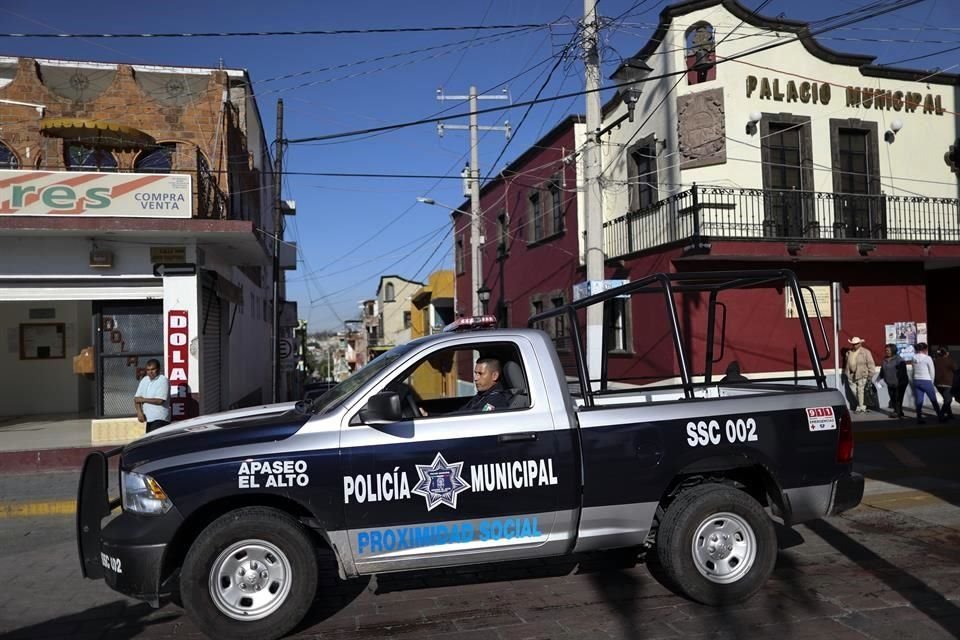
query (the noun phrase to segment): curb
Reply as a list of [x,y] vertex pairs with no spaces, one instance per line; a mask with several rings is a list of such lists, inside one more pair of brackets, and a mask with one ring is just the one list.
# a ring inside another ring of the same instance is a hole
[[108,447],[91,447],[14,451],[0,451],[0,475],[16,475],[60,471],[80,471],[83,462],[87,455],[95,451],[106,451],[115,447],[116,445]]

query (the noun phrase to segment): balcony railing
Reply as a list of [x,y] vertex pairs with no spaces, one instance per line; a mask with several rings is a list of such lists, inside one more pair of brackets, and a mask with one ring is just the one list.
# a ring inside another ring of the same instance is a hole
[[207,218],[224,219],[228,217],[227,198],[219,186],[215,176],[207,169],[199,167],[196,176],[196,200],[197,206],[196,217]]
[[608,257],[619,257],[680,241],[704,238],[914,242],[931,243],[960,241],[960,200],[950,198],[778,190],[694,186],[690,189],[676,194],[645,208],[604,223],[604,248]]

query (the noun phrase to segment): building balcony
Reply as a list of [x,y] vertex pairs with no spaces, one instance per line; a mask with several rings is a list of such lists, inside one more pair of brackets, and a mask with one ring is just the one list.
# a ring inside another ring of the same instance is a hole
[[952,198],[780,190],[703,187],[694,185],[691,189],[675,194],[648,207],[619,217],[604,223],[604,249],[608,258],[622,257],[682,241],[696,241],[702,239],[828,241],[835,242],[960,243],[960,200]]

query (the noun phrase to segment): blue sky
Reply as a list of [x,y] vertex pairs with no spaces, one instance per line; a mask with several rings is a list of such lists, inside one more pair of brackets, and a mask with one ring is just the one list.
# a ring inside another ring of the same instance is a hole
[[[475,31],[333,36],[85,40],[0,38],[0,54],[169,65],[216,66],[221,58],[226,66],[249,69],[269,141],[273,141],[277,98],[284,99],[286,137],[293,139],[367,128],[426,117],[456,103],[435,100],[438,86],[450,94],[465,94],[472,83],[482,91],[507,81],[514,101],[530,100],[546,81],[555,57],[567,45],[583,5],[582,0],[504,0],[388,2],[381,0],[341,2],[250,1],[137,3],[102,0],[97,2],[0,0],[0,33],[136,33],[337,29],[558,22],[553,28],[514,33]],[[347,178],[290,175],[285,182],[285,197],[297,200],[298,212],[288,229],[288,238],[299,242],[301,263],[289,276],[288,296],[296,301],[311,330],[336,329],[359,315],[358,302],[374,296],[379,275],[389,273],[424,281],[431,271],[453,266],[448,209],[415,203],[422,194],[453,206],[462,201],[460,180]],[[355,172],[458,176],[469,156],[468,133],[450,130],[440,139],[434,125],[424,125],[376,136],[323,144],[291,145],[284,164],[290,172]],[[953,0],[927,0],[912,7],[818,38],[836,50],[877,55],[880,64],[960,46],[960,6]],[[481,116],[481,124],[500,124],[508,117],[516,132],[506,151],[503,133],[490,132],[480,139],[481,172],[501,168],[568,114],[584,112],[583,97],[536,106],[518,130],[525,108],[516,108],[504,116]],[[657,0],[599,0],[600,14],[610,17],[625,15],[617,28],[604,33],[604,77],[648,40],[664,2]],[[773,0],[760,12],[809,22],[867,5],[870,0]],[[559,65],[545,85],[544,98],[583,88],[583,66],[576,59]],[[960,49],[903,65],[915,68],[960,70]],[[744,5],[754,10],[762,0],[744,0]],[[428,52],[394,55],[431,47]]]

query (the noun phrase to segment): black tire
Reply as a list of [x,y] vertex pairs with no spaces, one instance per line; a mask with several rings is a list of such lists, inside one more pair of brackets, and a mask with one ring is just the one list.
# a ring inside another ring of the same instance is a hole
[[318,577],[316,551],[308,534],[296,520],[282,511],[261,507],[246,507],[227,513],[207,526],[189,549],[181,571],[180,590],[184,607],[196,625],[211,638],[228,640],[272,640],[282,637],[303,619],[315,597]]
[[668,588],[678,590],[694,601],[713,606],[737,603],[749,599],[766,583],[774,568],[778,549],[773,523],[761,506],[745,492],[720,484],[705,484],[683,491],[667,509],[657,531],[656,552],[658,568],[664,573]]

